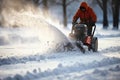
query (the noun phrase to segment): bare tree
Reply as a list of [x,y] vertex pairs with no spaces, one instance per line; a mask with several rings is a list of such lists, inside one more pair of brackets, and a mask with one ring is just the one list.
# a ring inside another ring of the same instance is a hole
[[34,4],[37,6],[38,6],[42,4],[43,6],[43,11],[45,15],[45,17],[48,13],[48,1],[50,0],[33,0]]
[[56,2],[57,4],[62,5],[63,9],[63,20],[64,18],[63,23],[66,28],[67,26],[67,6],[71,4],[72,2],[77,1],[79,0],[62,0],[62,2]]
[[112,0],[112,7],[113,19],[113,29],[118,29],[119,27],[119,10],[120,4],[120,0]]
[[34,4],[38,6],[39,4],[39,0],[33,0]]
[[66,6],[67,8],[66,1],[67,0],[62,0],[63,4],[62,3],[63,9],[63,14],[64,22],[64,26],[67,26],[67,13]]
[[0,26],[2,26],[4,22],[4,18],[2,14],[3,6],[3,0],[0,0]]
[[67,24],[67,6],[71,4],[71,3],[75,1],[80,1],[78,0],[51,0],[53,1],[45,0],[33,0],[33,2],[37,5],[43,4],[43,9],[46,15],[47,13],[48,15],[48,1],[53,4],[61,5],[63,9],[62,8],[63,12],[63,23],[66,28]]
[[102,9],[103,13],[103,28],[106,29],[108,28],[108,23],[107,10],[107,4],[108,0],[96,0],[101,9]]
[[48,0],[42,0],[44,12],[46,17],[48,14]]

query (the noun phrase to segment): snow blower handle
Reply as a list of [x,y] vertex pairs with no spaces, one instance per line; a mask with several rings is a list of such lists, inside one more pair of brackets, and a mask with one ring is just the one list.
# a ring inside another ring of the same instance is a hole
[[94,28],[91,36],[93,37],[96,29],[96,25],[94,25],[93,28]]
[[72,26],[71,33],[73,33],[74,28],[76,24],[80,24],[77,22],[72,22]]

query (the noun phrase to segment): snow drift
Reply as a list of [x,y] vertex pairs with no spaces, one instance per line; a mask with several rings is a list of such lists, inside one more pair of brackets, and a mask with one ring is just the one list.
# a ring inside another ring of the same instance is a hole
[[[17,74],[13,77],[8,77],[3,80],[27,80],[27,79],[34,80],[34,79],[37,80],[63,80],[67,79],[70,80],[76,79],[77,80],[81,79],[92,80],[96,79],[99,80],[104,79],[102,80],[107,80],[111,79],[109,80],[115,79],[113,80],[118,80],[120,79],[118,75],[119,75],[120,69],[120,64],[119,66],[120,60],[119,58],[106,58],[100,61],[94,61],[88,64],[86,64],[76,63],[71,66],[63,66],[62,64],[58,64],[58,67],[52,70],[49,69],[43,72],[39,69],[35,69],[31,72],[28,71],[25,76],[24,74],[23,76],[19,74]],[[114,65],[112,64],[117,64],[117,66],[108,68],[107,70],[101,69],[96,69],[102,67],[107,66]],[[81,72],[82,73],[82,71],[93,69],[93,68],[96,70],[91,70],[91,74],[89,73],[83,74],[80,75],[79,73]]]

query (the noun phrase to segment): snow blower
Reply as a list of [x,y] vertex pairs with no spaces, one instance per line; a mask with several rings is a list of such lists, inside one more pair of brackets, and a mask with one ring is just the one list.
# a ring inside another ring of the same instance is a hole
[[94,33],[96,29],[96,25],[92,26],[92,34],[90,36],[87,34],[88,26],[86,24],[82,24],[76,23],[73,27],[73,33],[70,33],[69,36],[75,39],[75,43],[78,48],[80,48],[80,49],[84,54],[85,52],[85,48],[83,47],[84,45],[87,46],[89,51],[92,50],[93,52],[97,52],[98,48],[98,38],[96,37],[94,37]]

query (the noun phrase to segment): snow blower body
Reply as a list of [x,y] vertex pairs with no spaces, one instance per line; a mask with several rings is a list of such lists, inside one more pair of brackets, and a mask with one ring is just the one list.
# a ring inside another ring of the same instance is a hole
[[93,52],[97,52],[98,48],[98,38],[96,37],[94,37],[94,33],[96,28],[96,25],[92,26],[92,31],[91,35],[88,35],[88,26],[86,24],[82,24],[76,23],[73,27],[73,33],[70,33],[69,36],[75,39],[75,43],[78,48],[80,48],[80,49],[84,54],[85,52],[85,50],[83,46],[85,46],[83,45],[87,46],[89,51],[92,50]]

